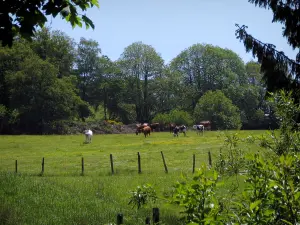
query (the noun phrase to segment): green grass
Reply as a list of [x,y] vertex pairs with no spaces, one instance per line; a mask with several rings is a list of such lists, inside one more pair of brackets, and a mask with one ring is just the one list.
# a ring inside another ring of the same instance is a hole
[[[152,133],[150,137],[145,138],[141,135],[130,134],[116,135],[94,135],[92,144],[84,144],[84,135],[54,136],[0,136],[0,224],[102,224],[115,223],[117,213],[124,213],[124,224],[144,224],[145,216],[151,216],[151,207],[159,207],[161,212],[161,220],[166,224],[182,224],[178,221],[180,208],[167,204],[165,200],[161,199],[156,203],[139,210],[133,209],[128,203],[131,191],[141,184],[151,183],[160,197],[169,192],[173,184],[180,179],[181,172],[192,177],[192,155],[196,154],[196,167],[208,162],[208,151],[212,152],[213,163],[224,141],[224,136],[222,132],[206,132],[204,136],[198,136],[191,130],[186,137],[173,138],[169,132],[162,132]],[[245,137],[249,135],[260,136],[265,131],[239,131],[239,137]],[[253,152],[259,150],[258,144],[241,143],[242,148]],[[141,154],[142,174],[138,174],[137,161],[137,151]],[[111,175],[109,155],[113,154],[115,174]],[[169,172],[165,173],[160,151],[163,151]],[[45,157],[45,170],[43,176],[40,176],[42,158]],[[84,156],[85,169],[84,176],[81,176],[81,160]],[[18,174],[15,174],[15,160],[18,160]],[[229,188],[230,178],[224,188]]]

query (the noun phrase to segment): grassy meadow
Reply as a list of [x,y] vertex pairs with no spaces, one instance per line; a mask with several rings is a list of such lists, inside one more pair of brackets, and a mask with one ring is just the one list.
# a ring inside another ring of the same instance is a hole
[[[152,133],[150,137],[145,138],[141,135],[129,134],[115,135],[94,135],[92,144],[84,144],[84,135],[75,135],[61,136],[57,135],[47,136],[0,136],[0,224],[26,224],[30,225],[41,224],[105,224],[116,223],[116,215],[122,212],[124,216],[124,224],[144,224],[147,216],[152,217],[152,207],[160,207],[160,219],[165,224],[181,224],[179,212],[181,209],[176,206],[169,205],[163,196],[169,192],[182,173],[192,176],[193,153],[196,157],[196,169],[203,163],[208,163],[208,151],[211,151],[213,163],[217,156],[225,138],[224,133],[217,131],[205,132],[204,136],[198,136],[192,131],[188,131],[186,138],[182,134],[177,139],[167,132],[160,132]],[[160,198],[157,202],[138,210],[129,205],[130,191],[135,189],[139,185],[148,183],[152,184]],[[261,149],[257,143],[249,143],[243,142],[240,147],[249,152],[254,152]],[[239,137],[244,138],[250,135],[259,137],[266,131],[238,131]],[[137,152],[140,152],[142,173],[138,175]],[[169,173],[165,173],[160,151],[163,151]],[[113,155],[115,175],[111,175],[110,162],[110,154]],[[43,156],[45,160],[44,173],[41,177],[41,165]],[[84,157],[84,176],[81,175],[81,161]],[[18,159],[18,173],[15,175],[15,163]],[[226,184],[222,188],[226,191]]]

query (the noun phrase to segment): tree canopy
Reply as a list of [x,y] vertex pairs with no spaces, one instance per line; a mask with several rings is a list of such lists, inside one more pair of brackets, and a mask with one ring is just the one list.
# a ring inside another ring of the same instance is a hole
[[47,16],[51,16],[55,17],[59,14],[74,27],[77,25],[82,28],[82,22],[84,22],[87,28],[92,27],[94,30],[94,23],[84,14],[80,14],[79,11],[85,12],[88,9],[94,6],[99,7],[98,0],[32,0],[28,1],[14,0],[10,0],[6,1],[1,1],[0,6],[0,41],[2,42],[2,46],[12,46],[14,37],[18,35],[29,40],[33,37],[37,27],[42,28],[47,21]]

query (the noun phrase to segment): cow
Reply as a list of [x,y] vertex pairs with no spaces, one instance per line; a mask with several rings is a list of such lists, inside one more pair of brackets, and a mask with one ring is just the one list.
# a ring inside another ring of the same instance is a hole
[[145,138],[149,135],[150,136],[151,131],[151,127],[147,126],[143,128],[142,127],[142,131],[144,134]]
[[193,129],[195,129],[197,134],[198,136],[201,132],[203,136],[204,132],[204,125],[200,124],[198,125],[193,125]]
[[187,129],[185,125],[183,125],[179,126],[179,128],[180,132],[184,133],[184,136],[186,136],[186,133]]
[[154,123],[150,124],[150,126],[152,133],[155,129],[155,131],[159,131],[160,129],[160,124],[158,123]]
[[206,130],[211,130],[211,122],[209,121],[201,121],[201,122],[197,124],[202,125],[203,125]]
[[175,126],[173,130],[173,136],[176,137],[177,135],[177,138],[180,130],[181,129],[177,126]]
[[92,142],[92,138],[93,134],[92,130],[88,129],[89,130],[84,130],[85,138],[85,143],[91,143]]
[[148,123],[143,123],[145,124],[136,124],[137,128],[136,126],[136,135],[137,135],[142,132],[142,130],[143,128],[148,126]]

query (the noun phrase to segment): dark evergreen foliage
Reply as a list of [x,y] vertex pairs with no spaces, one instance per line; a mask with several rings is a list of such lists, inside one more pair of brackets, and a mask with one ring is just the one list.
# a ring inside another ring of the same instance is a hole
[[271,44],[261,42],[246,32],[247,25],[239,26],[237,23],[236,37],[243,42],[247,52],[252,51],[253,56],[256,57],[261,65],[261,70],[264,74],[263,80],[265,81],[268,91],[273,91],[281,89],[294,90],[296,97],[300,87],[300,9],[300,0],[287,0],[283,1],[279,0],[248,0],[249,2],[254,4],[257,6],[273,10],[273,22],[279,22],[284,24],[283,31],[283,36],[287,38],[288,42],[292,47],[294,49],[299,50],[295,60],[289,58],[282,52],[277,51],[275,46]]

